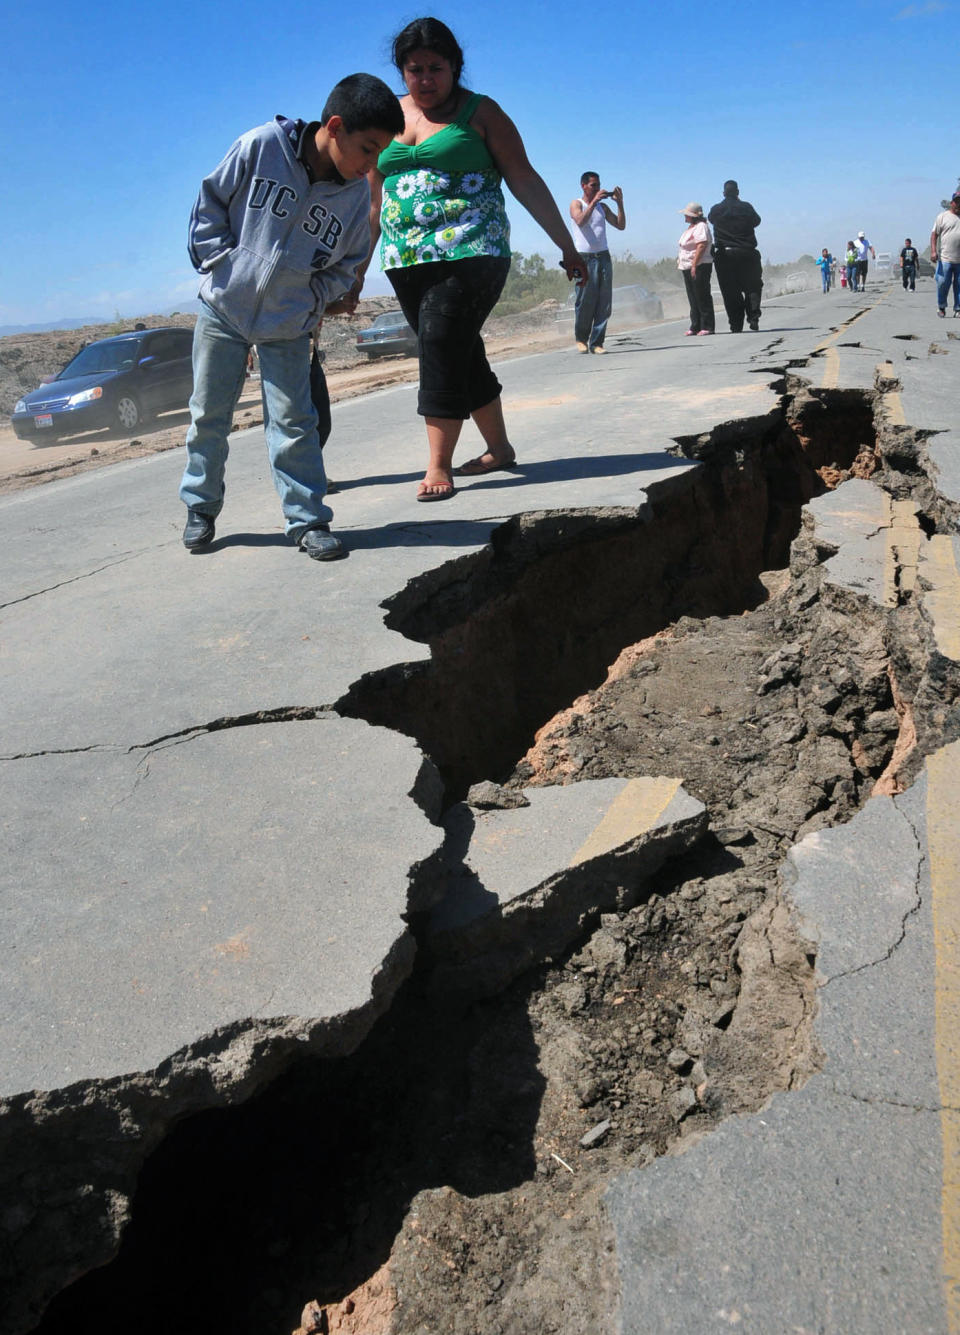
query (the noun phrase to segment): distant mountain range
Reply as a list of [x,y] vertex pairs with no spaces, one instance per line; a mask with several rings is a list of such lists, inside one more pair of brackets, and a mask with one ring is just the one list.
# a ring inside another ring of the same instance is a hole
[[28,333],[39,333],[62,329],[75,329],[85,325],[104,322],[101,317],[88,317],[64,319],[49,323],[40,323],[24,325],[6,325],[0,326],[0,336]]
[[[117,317],[97,315],[96,316],[64,318],[54,322],[16,325],[12,324],[0,326],[0,337],[12,335],[49,332],[59,330],[72,330],[88,325],[100,325],[113,323]],[[199,301],[190,300],[169,311],[148,313],[154,315],[160,314],[165,315],[193,313],[199,310]],[[124,325],[145,318],[139,314],[119,318]]]

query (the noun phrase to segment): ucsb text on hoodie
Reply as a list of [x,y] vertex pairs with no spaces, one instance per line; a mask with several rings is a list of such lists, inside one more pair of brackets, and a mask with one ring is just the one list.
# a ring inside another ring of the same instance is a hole
[[199,296],[250,342],[293,339],[316,327],[326,306],[351,287],[369,248],[369,190],[366,180],[312,182],[300,155],[307,122],[279,117],[244,134],[234,144],[218,167],[203,182],[189,222],[189,253],[194,267],[204,276]]

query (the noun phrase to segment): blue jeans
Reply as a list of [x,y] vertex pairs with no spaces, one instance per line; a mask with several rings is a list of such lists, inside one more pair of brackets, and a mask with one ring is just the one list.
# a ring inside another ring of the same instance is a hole
[[857,267],[856,262],[846,264],[847,285],[850,290],[857,291]]
[[828,265],[821,266],[822,290],[825,293],[829,291],[831,284],[830,269]]
[[938,307],[942,310],[946,308],[952,287],[954,311],[960,310],[960,262],[947,262],[939,261],[937,268],[937,295]]
[[588,276],[586,283],[578,289],[576,297],[574,332],[576,341],[585,344],[591,349],[603,346],[607,324],[612,310],[612,262],[609,251],[583,254],[586,263]]
[[[311,399],[309,337],[308,333],[293,340],[258,342],[266,440],[273,477],[286,521],[286,533],[296,541],[308,529],[330,521],[333,511],[323,502],[327,486],[318,432],[317,414]],[[208,306],[202,305],[194,332],[193,355],[194,389],[190,402],[191,423],[186,440],[188,458],[180,489],[181,500],[190,509],[216,518],[223,506],[225,469],[234,410],[244,379],[249,343]]]

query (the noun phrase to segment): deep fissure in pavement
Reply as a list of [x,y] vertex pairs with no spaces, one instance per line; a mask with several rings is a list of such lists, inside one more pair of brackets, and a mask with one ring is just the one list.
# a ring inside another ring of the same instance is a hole
[[581,693],[600,683],[622,647],[645,638],[684,616],[730,615],[756,606],[766,597],[758,573],[786,565],[803,504],[826,488],[816,470],[829,466],[837,476],[874,454],[875,436],[869,397],[840,391],[813,393],[795,381],[784,388],[781,406],[768,416],[725,423],[706,436],[679,441],[676,454],[708,463],[693,480],[678,477],[651,486],[645,510],[526,514],[497,529],[484,553],[455,560],[415,580],[387,602],[387,625],[431,647],[430,662],[396,666],[362,678],[335,707],[342,713],[401,730],[414,737],[441,771],[452,799],[462,797],[471,782],[507,773],[543,723]]
[[[413,733],[440,766],[454,793],[491,774],[513,785],[609,775],[677,773],[712,812],[712,836],[645,887],[637,909],[587,919],[578,945],[487,1001],[440,1001],[418,974],[352,1057],[301,1062],[245,1106],[193,1116],[169,1135],[144,1168],[119,1259],[56,1299],[40,1329],[49,1335],[91,1322],[104,1334],[136,1323],[144,1331],[292,1331],[304,1301],[315,1298],[312,1329],[400,1333],[604,1330],[615,1287],[600,1199],[608,1178],[803,1080],[817,1059],[809,1038],[813,963],[792,935],[775,879],[785,851],[799,834],[849,818],[889,768],[908,700],[924,694],[923,629],[912,622],[900,640],[871,609],[825,609],[817,598],[821,559],[810,543],[794,545],[793,581],[758,576],[786,562],[802,503],[824,485],[814,469],[870,472],[877,464],[872,415],[865,395],[832,400],[793,386],[779,420],[724,427],[679,447],[706,463],[695,483],[656,489],[648,517],[557,515],[507,524],[487,556],[438,571],[391,602],[391,623],[432,645],[431,665],[367,678],[345,702],[351,712]],[[582,1134],[608,1123],[589,1150]],[[618,672],[603,679],[625,644]]]

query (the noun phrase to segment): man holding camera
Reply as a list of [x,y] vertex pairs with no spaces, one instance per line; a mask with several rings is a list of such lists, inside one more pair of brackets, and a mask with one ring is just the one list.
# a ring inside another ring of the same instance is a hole
[[[580,176],[582,197],[570,203],[571,230],[576,250],[586,257],[587,281],[577,290],[574,328],[577,350],[582,353],[603,354],[605,333],[612,307],[612,262],[606,241],[606,223],[621,231],[626,227],[622,190],[618,185],[613,191],[602,191],[598,174],[589,170]],[[615,201],[617,211],[616,216],[604,201],[608,199]]]

